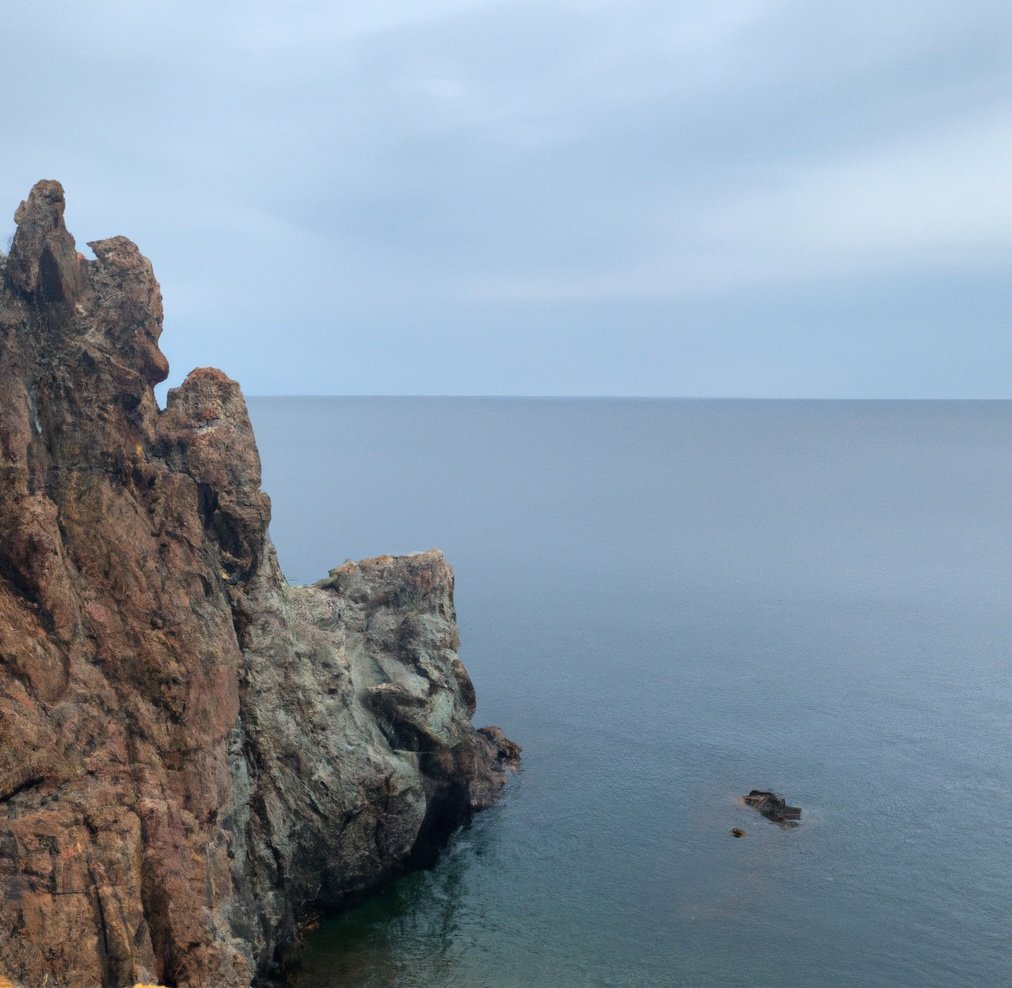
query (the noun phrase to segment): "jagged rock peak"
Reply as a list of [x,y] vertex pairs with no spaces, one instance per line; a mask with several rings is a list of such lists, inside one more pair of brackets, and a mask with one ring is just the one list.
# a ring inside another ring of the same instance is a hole
[[83,269],[84,259],[77,251],[74,240],[64,225],[65,196],[59,181],[42,180],[33,187],[27,199],[21,202],[14,215],[17,228],[8,259],[6,276],[12,288],[30,300],[41,303],[74,303],[86,282]]
[[[90,262],[77,251],[75,241],[64,225],[65,196],[61,184],[47,179],[36,184],[14,214],[17,225],[10,252],[2,266],[2,283],[22,306],[20,322],[42,323],[49,335],[87,336],[86,350],[101,349],[122,367],[138,375],[141,392],[168,377],[168,363],[158,346],[163,320],[162,295],[150,263],[129,239],[119,236],[89,243],[97,258]],[[5,323],[14,323],[9,305]]]
[[9,257],[0,258],[0,825],[0,976],[19,988],[117,988],[141,982],[183,988],[242,988],[260,984],[297,940],[299,919],[424,859],[446,833],[495,799],[520,751],[495,728],[473,728],[474,688],[458,656],[452,571],[439,552],[345,564],[315,587],[289,587],[267,536],[271,502],[260,488],[260,461],[241,389],[220,370],[194,370],[159,412],[151,387],[168,373],[159,350],[163,301],[150,264],[125,237],[95,241],[93,262],[79,257],[63,222],[64,192],[57,182],[40,182],[17,211],[18,228]]

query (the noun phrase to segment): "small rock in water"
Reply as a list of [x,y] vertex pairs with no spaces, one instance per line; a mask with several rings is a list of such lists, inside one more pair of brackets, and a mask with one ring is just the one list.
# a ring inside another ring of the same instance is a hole
[[730,831],[731,835],[736,838],[741,838],[745,837],[747,832],[743,829],[738,827],[733,827]]
[[787,805],[783,798],[771,791],[753,789],[747,796],[743,797],[745,803],[756,809],[766,818],[777,823],[794,825],[801,817],[801,808]]

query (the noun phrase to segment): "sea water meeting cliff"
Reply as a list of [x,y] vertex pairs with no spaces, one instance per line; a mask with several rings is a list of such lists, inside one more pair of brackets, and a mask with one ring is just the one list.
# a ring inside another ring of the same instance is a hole
[[158,343],[162,327],[162,297],[148,260],[123,236],[91,243],[95,260],[84,259],[64,224],[64,193],[57,181],[42,181],[18,208],[11,252],[0,256],[0,975],[17,985],[62,988],[154,982],[179,988],[241,988],[265,979],[297,941],[299,920],[424,859],[447,834],[495,799],[520,752],[497,728],[474,729],[475,690],[459,658],[452,571],[439,551],[345,563],[312,587],[286,584],[267,533],[271,503],[260,487],[259,456],[239,385],[218,370],[196,369],[159,410],[152,388],[169,373]]

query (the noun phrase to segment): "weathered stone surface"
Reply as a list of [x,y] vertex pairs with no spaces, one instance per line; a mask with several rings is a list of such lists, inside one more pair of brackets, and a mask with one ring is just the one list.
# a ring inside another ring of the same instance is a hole
[[8,262],[7,280],[12,289],[36,305],[74,304],[86,280],[83,257],[76,251],[74,240],[67,231],[63,222],[65,203],[62,187],[55,181],[42,181],[32,188],[28,199],[20,204],[14,218],[18,225]]
[[772,791],[752,789],[747,796],[743,797],[744,803],[754,808],[762,815],[772,821],[780,824],[794,826],[801,817],[801,808],[787,805],[784,799]]
[[155,983],[180,988],[239,988],[262,976],[296,937],[300,914],[333,905],[425,855],[432,844],[495,798],[520,750],[495,729],[473,730],[474,689],[458,657],[452,572],[438,552],[344,564],[314,587],[287,586],[266,533],[271,510],[239,385],[217,370],[195,370],[159,412],[151,388],[168,373],[158,342],[162,321],[161,295],[149,263],[124,237],[95,242],[96,261],[81,258],[63,224],[63,192],[57,182],[42,182],[17,211],[18,230],[9,257],[0,256],[0,982],[67,988]]

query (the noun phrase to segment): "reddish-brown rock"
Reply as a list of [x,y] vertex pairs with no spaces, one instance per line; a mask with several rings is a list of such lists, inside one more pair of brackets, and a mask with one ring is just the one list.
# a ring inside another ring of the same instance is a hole
[[18,229],[8,257],[0,256],[0,975],[19,987],[82,988],[151,982],[178,988],[236,988],[249,985],[295,940],[299,915],[380,880],[420,855],[436,839],[493,800],[520,751],[495,729],[473,730],[474,690],[458,658],[451,571],[438,552],[343,565],[315,587],[287,587],[266,534],[271,505],[260,489],[260,464],[242,394],[219,370],[195,370],[159,412],[151,387],[168,374],[158,343],[162,320],[161,295],[149,262],[121,236],[91,244],[97,260],[83,260],[63,224],[64,194],[56,182],[41,182],[17,211]]

